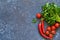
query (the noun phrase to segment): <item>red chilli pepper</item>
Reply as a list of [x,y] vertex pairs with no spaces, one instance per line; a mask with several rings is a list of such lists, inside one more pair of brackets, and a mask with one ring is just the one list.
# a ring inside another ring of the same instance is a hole
[[44,20],[41,20],[41,24],[43,33],[45,33],[44,26]]
[[39,22],[38,27],[39,33],[45,38],[50,39],[50,37],[46,36],[43,32],[42,28],[42,24],[40,23]]

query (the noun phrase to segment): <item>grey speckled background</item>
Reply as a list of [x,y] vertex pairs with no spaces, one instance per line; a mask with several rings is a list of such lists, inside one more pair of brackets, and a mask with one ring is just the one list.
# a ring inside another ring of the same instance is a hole
[[[38,12],[41,12],[41,6],[48,2],[54,2],[58,5],[60,5],[60,0],[0,0],[0,40],[43,40],[43,37],[39,35],[41,34],[38,33],[38,28],[37,30],[38,26],[37,28],[38,21],[36,24],[32,24],[32,19],[35,18],[35,14]],[[52,39],[54,40],[60,40],[60,29],[58,29],[57,32],[56,36]],[[46,25],[45,24],[45,26],[46,26]]]

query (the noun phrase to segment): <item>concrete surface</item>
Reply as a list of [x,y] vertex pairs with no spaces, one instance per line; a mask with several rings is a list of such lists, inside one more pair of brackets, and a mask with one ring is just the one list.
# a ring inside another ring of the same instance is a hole
[[[41,6],[48,2],[54,2],[58,5],[60,5],[60,0],[0,0],[0,40],[44,40],[44,39],[39,33],[37,28],[39,27],[37,27],[38,21],[36,24],[32,24],[32,19],[36,17],[35,16],[37,12],[41,12]],[[52,39],[54,40],[60,40],[60,29],[58,29],[57,32],[56,36]],[[46,25],[45,24],[45,26],[46,26]]]

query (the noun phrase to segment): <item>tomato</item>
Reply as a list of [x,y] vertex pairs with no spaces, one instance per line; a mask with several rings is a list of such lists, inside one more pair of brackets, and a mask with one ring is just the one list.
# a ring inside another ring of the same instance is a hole
[[46,31],[45,34],[48,35],[50,34],[49,31]]
[[55,34],[56,34],[56,31],[54,30],[50,33]]
[[39,13],[37,13],[36,16],[38,19],[41,18],[41,14]]
[[49,34],[49,37],[52,38],[53,38],[53,34]]
[[57,28],[55,26],[51,26],[51,29],[54,30]]
[[55,27],[58,28],[59,27],[59,23],[55,23]]
[[48,31],[51,31],[51,27],[49,25],[47,28]]

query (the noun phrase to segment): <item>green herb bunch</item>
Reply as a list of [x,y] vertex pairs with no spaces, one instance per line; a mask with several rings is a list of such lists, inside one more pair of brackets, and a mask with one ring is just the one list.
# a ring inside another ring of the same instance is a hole
[[56,22],[60,22],[60,7],[58,6],[54,3],[46,3],[42,8],[42,15],[46,22],[50,25],[52,25]]

